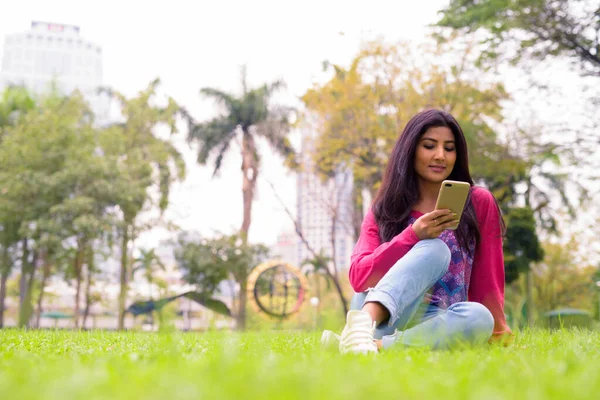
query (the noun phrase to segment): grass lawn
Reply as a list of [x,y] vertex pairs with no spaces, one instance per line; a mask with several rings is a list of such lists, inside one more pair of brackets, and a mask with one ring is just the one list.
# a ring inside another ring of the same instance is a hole
[[220,399],[225,398],[248,399],[380,399],[384,398],[441,399],[600,399],[600,332],[581,331],[535,332],[520,334],[511,348],[489,347],[448,351],[431,351],[420,349],[399,349],[374,356],[345,356],[319,349],[319,333],[210,333],[206,334],[186,333],[167,334],[94,332],[0,330],[0,398],[9,400],[48,399]]

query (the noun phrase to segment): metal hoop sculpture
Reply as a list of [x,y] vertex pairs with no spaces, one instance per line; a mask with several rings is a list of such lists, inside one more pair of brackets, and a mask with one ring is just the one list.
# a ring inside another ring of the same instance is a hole
[[271,260],[263,263],[257,266],[251,273],[248,278],[247,294],[257,312],[261,311],[268,315],[280,318],[285,318],[299,311],[300,308],[305,299],[306,293],[308,289],[308,282],[304,274],[297,268],[287,263],[277,260]]

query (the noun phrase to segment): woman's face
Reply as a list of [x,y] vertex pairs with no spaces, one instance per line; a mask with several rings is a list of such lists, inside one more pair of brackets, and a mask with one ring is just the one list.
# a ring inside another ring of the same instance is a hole
[[415,155],[414,167],[418,178],[422,181],[430,183],[440,183],[448,178],[453,169],[457,157],[455,139],[451,130],[446,127],[431,127],[419,138]]

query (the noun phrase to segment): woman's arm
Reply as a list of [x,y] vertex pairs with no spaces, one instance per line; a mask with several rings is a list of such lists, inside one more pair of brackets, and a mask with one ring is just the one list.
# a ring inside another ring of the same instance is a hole
[[349,271],[349,278],[351,285],[356,292],[365,292],[369,287],[374,287],[390,268],[412,248],[419,240],[417,236],[410,225],[403,231],[390,241],[382,244],[380,240],[378,229],[374,216],[370,208],[363,221],[359,239],[354,248],[351,258],[351,263]]
[[468,296],[468,300],[480,303],[486,306],[492,314],[495,322],[492,341],[512,334],[506,322],[504,311],[504,262],[501,231],[500,214],[493,196],[490,192],[482,188],[477,188],[472,193],[472,199],[481,235],[480,241],[477,245],[475,252]]

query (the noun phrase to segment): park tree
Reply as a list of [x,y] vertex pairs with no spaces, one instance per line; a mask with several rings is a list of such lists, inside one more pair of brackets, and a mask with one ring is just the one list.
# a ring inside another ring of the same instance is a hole
[[[35,101],[33,97],[25,88],[19,87],[7,87],[0,95],[0,147],[2,144],[2,139],[6,130],[16,124],[22,116],[35,107]],[[13,255],[13,248],[18,241],[17,228],[18,221],[14,220],[10,216],[6,216],[6,219],[0,222],[1,229],[0,230],[0,329],[4,324],[4,304],[7,292],[7,281],[14,264]]]
[[268,249],[262,245],[248,244],[243,238],[243,234],[225,235],[219,235],[214,238],[206,238],[185,234],[180,236],[175,252],[175,256],[179,267],[182,271],[184,281],[194,286],[201,295],[208,298],[215,294],[220,283],[227,280],[236,284],[237,288],[232,287],[232,293],[237,293],[233,302],[233,313],[236,319],[236,327],[240,330],[245,329],[246,323],[247,293],[247,285],[248,277],[252,269],[268,258]]
[[577,240],[574,236],[566,243],[543,243],[545,257],[541,261],[532,265],[533,277],[534,297],[536,308],[540,313],[554,310],[558,308],[567,307],[583,309],[590,311],[594,308],[596,301],[595,290],[593,279],[596,268],[587,261],[585,257],[577,257],[582,252]]
[[[177,133],[176,120],[181,109],[172,98],[168,98],[165,105],[161,105],[157,93],[160,82],[157,78],[134,97],[128,98],[122,94],[107,88],[102,90],[120,105],[122,121],[107,128],[113,132],[117,140],[105,144],[109,153],[118,152],[122,155],[117,164],[117,171],[121,178],[115,188],[121,194],[116,202],[121,214],[119,228],[121,261],[120,272],[120,292],[118,300],[119,315],[118,320],[118,329],[124,329],[125,307],[128,289],[128,278],[131,274],[131,257],[130,253],[133,242],[140,233],[151,226],[140,220],[139,215],[145,210],[155,206],[162,212],[168,207],[171,184],[185,177],[185,163],[181,155],[170,140],[158,137],[156,130],[165,126],[171,134]],[[158,199],[150,193],[153,188],[157,189]]]
[[31,93],[24,87],[10,86],[8,88],[4,89],[0,95],[0,141],[2,138],[2,133],[5,128],[15,125],[24,114],[35,107],[35,100]]
[[142,273],[149,286],[150,291],[149,296],[149,300],[154,300],[153,296],[152,287],[154,283],[154,277],[157,271],[166,271],[166,267],[165,265],[154,249],[140,249],[140,254],[133,259],[132,268],[132,276],[138,271]]
[[541,61],[551,57],[565,57],[573,61],[582,75],[589,75],[600,77],[600,2],[596,0],[465,0],[452,0],[446,8],[441,11],[441,17],[437,25],[459,31],[463,34],[477,34],[485,48],[479,60],[496,62],[500,59],[507,59],[515,63],[527,58]]
[[257,145],[260,139],[264,139],[276,153],[283,157],[287,166],[292,167],[296,166],[295,153],[288,139],[292,109],[273,104],[273,96],[284,87],[283,81],[276,81],[253,88],[248,87],[246,77],[246,69],[242,67],[242,91],[240,96],[213,88],[202,88],[201,94],[215,101],[221,108],[221,114],[207,122],[198,123],[188,114],[189,129],[188,136],[190,141],[198,143],[199,149],[197,161],[201,166],[211,163],[214,177],[219,173],[224,158],[232,146],[239,145],[241,153],[243,216],[240,233],[243,240],[247,242],[251,221],[252,204],[255,196],[257,180],[260,174],[261,158]]
[[121,154],[112,154],[98,145],[103,142],[118,139],[112,136],[102,138],[113,133],[109,131],[98,131],[89,124],[75,131],[69,143],[69,150],[61,170],[57,171],[48,183],[54,186],[56,191],[64,193],[65,197],[49,208],[48,212],[38,222],[40,229],[54,241],[63,244],[63,255],[69,255],[67,273],[75,282],[74,321],[77,328],[79,324],[81,299],[84,289],[83,285],[86,279],[89,287],[91,277],[95,271],[94,262],[96,249],[113,243],[114,228],[119,221],[115,206],[122,193],[117,192],[117,188],[124,185],[118,182],[121,177],[118,173],[117,164]]
[[0,219],[3,223],[3,235],[12,241],[13,256],[8,258],[15,262],[18,254],[20,268],[20,303],[19,326],[28,326],[32,312],[32,291],[37,270],[41,266],[43,273],[42,284],[47,279],[64,238],[57,230],[49,229],[48,223],[54,208],[78,196],[70,189],[72,174],[84,170],[86,165],[79,165],[82,158],[93,152],[95,139],[91,116],[85,103],[79,93],[66,97],[51,93],[40,101],[39,105],[22,116],[16,124],[6,130],[0,149],[0,183],[2,187],[2,195],[0,199]]

